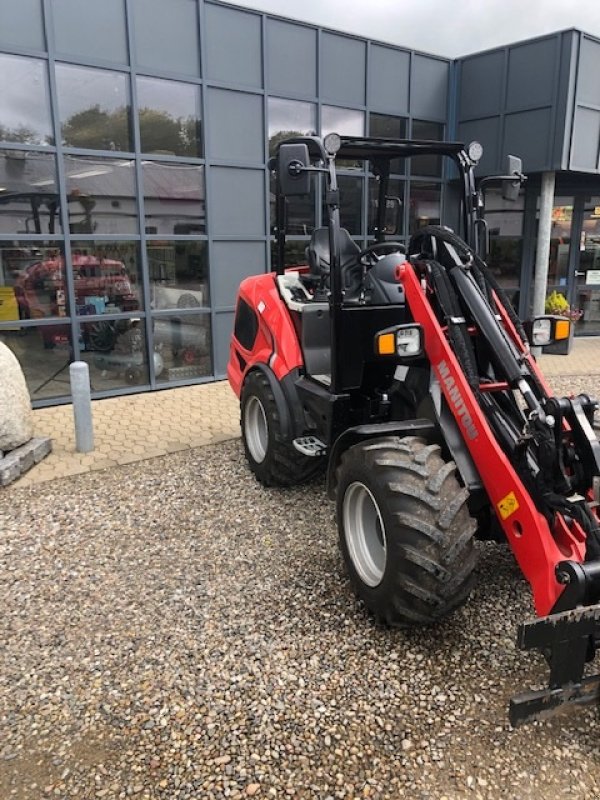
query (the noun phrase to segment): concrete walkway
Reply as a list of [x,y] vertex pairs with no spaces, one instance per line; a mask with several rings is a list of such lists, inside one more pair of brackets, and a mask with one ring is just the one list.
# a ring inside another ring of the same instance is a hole
[[214,383],[93,401],[93,413],[95,449],[91,454],[76,453],[72,406],[66,405],[34,410],[35,435],[53,438],[53,452],[16,482],[14,486],[30,486],[60,477],[113,467],[237,437],[240,433],[238,401],[226,381]]
[[[71,405],[40,409],[34,412],[36,435],[53,438],[53,453],[12,485],[23,487],[30,486],[60,477],[124,465],[178,451],[234,438],[240,435],[238,401],[226,381],[94,401],[93,410],[96,450],[88,455],[75,452],[75,440]],[[540,361],[543,372],[550,377],[600,375],[600,337],[576,340],[570,356],[541,356]]]

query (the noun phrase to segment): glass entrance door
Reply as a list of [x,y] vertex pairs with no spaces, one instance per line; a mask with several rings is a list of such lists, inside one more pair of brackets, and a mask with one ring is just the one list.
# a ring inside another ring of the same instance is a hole
[[579,264],[575,272],[573,299],[572,305],[581,310],[583,315],[577,326],[577,335],[584,335],[600,334],[600,196],[594,196],[585,198],[579,257]]

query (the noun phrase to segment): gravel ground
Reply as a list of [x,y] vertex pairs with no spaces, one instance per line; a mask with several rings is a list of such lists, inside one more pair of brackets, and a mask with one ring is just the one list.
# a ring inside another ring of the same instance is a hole
[[[247,470],[237,441],[24,489],[13,488],[0,495],[0,585],[5,606],[0,617],[0,798],[239,798],[243,797],[354,798],[600,798],[599,711],[593,707],[514,731],[506,721],[509,695],[546,678],[544,662],[515,650],[516,623],[531,614],[529,591],[507,549],[481,543],[478,585],[469,602],[442,626],[413,632],[389,631],[375,625],[349,592],[337,545],[333,509],[321,484],[285,491],[261,488]],[[568,389],[595,388],[569,377]]]

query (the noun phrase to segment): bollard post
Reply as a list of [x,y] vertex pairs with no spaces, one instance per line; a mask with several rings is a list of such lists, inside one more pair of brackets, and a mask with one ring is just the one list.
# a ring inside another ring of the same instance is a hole
[[77,361],[70,364],[70,379],[72,395],[76,444],[77,452],[87,453],[94,450],[94,441],[89,372],[88,363],[81,361]]

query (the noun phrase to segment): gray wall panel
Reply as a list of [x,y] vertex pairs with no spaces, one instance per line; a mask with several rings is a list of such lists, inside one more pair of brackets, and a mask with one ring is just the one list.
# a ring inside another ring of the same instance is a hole
[[205,48],[207,77],[214,80],[253,87],[262,88],[261,20],[259,16],[224,7],[207,4],[205,8],[205,22],[206,30],[203,39]]
[[41,0],[0,0],[0,42],[8,45],[41,50],[45,49],[45,39],[43,29],[41,5]]
[[446,121],[448,112],[447,103],[449,68],[449,63],[420,55],[415,55],[413,59],[413,66],[411,78],[411,114],[418,119]]
[[218,375],[225,375],[229,356],[229,346],[231,335],[233,328],[234,316],[233,312],[218,313],[214,319],[213,339],[215,343],[215,373]]
[[197,4],[192,0],[171,0],[167,3],[162,0],[133,0],[135,58],[139,67],[162,71],[174,72],[196,76],[200,74]]
[[506,102],[508,111],[552,105],[554,98],[557,50],[557,36],[550,38],[513,47],[509,50],[509,57],[507,91],[507,98]]
[[458,140],[468,144],[475,139],[483,145],[484,151],[483,157],[479,163],[476,174],[479,176],[498,172],[500,168],[498,155],[500,138],[501,120],[500,116],[486,119],[460,123],[458,133]]
[[478,118],[489,117],[500,113],[503,99],[503,83],[504,51],[495,51],[490,53],[468,58],[462,62],[461,67],[459,98],[459,119]]
[[579,70],[578,71],[578,84],[577,99],[579,103],[600,106],[600,80],[599,76],[600,62],[600,42],[591,39],[587,37],[583,36],[581,42]]
[[79,0],[52,0],[52,11],[54,26],[55,45],[58,52],[87,59],[94,58],[128,64],[128,55],[124,0],[105,0],[101,3],[86,3]]
[[372,45],[370,49],[369,64],[368,99],[371,110],[395,114],[408,114],[409,106],[409,92],[410,58],[408,53],[377,45]]
[[253,164],[264,162],[264,138],[263,101],[262,96],[233,91],[210,88],[207,91],[207,118],[206,122],[207,138],[207,154],[208,158]]
[[208,170],[210,185],[210,201],[209,232],[214,236],[236,235],[253,237],[265,235],[265,182],[263,170],[240,169],[225,167],[212,167]]
[[551,141],[551,109],[540,109],[532,111],[528,111],[507,115],[505,119],[505,129],[503,149],[501,162],[507,154],[519,155],[523,160],[524,171],[537,171],[549,169],[549,152]]
[[273,19],[267,19],[267,49],[268,91],[272,94],[288,94],[315,97],[317,93],[317,32],[313,29]]
[[364,41],[360,41],[346,37],[325,33],[322,37],[321,66],[321,96],[323,100],[333,102],[340,105],[356,106],[365,104],[365,73],[366,45]]
[[600,111],[583,108],[578,108],[575,113],[575,117],[570,166],[573,169],[595,170],[599,169],[600,118]]
[[234,306],[238,287],[241,281],[248,276],[266,272],[266,247],[264,242],[247,242],[219,241],[213,243],[211,251],[211,273],[213,281],[212,294],[214,306],[218,308]]

